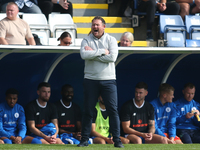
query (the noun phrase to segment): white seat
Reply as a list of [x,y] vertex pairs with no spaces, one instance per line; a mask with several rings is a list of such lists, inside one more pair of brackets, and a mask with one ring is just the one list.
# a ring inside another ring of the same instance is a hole
[[60,43],[60,41],[57,41],[57,38],[49,38],[49,45],[56,46],[58,46]]
[[53,37],[56,38],[60,37],[61,34],[65,31],[69,32],[72,38],[72,45],[76,44],[75,43],[75,39],[77,35],[76,26],[74,23],[72,18],[71,15],[67,14],[59,14],[51,13],[53,14],[49,14],[49,20],[48,20],[51,32],[53,33]]
[[40,39],[41,43],[44,45],[48,45],[50,33],[50,29],[48,24],[47,21],[47,20],[44,14],[34,14],[24,13],[22,17],[22,19],[28,23],[30,27],[32,33],[33,33],[37,34]]
[[0,13],[0,20],[4,19],[6,17],[6,13]]

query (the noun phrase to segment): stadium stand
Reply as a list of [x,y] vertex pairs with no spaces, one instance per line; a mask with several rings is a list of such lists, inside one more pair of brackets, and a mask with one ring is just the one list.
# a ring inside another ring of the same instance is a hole
[[160,33],[163,33],[164,35],[165,46],[170,47],[185,47],[186,33],[186,28],[180,15],[160,15]]
[[61,14],[51,13],[50,15],[49,13],[49,18],[48,22],[50,27],[51,32],[54,38],[56,38],[60,37],[61,34],[65,31],[69,32],[72,38],[72,45],[76,44],[75,43],[75,39],[77,38],[76,24],[74,24],[73,20],[70,14]]
[[29,25],[32,32],[33,33],[37,35],[40,39],[40,40],[43,45],[48,45],[49,43],[50,31],[49,24],[47,22],[46,18],[44,14],[33,14],[25,13],[22,15],[22,19],[26,21]]

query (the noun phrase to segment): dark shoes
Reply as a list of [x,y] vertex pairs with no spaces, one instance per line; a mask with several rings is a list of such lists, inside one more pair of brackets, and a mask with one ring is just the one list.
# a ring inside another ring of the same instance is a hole
[[114,143],[114,147],[120,148],[124,148],[124,147],[121,141],[116,142]]
[[149,41],[154,41],[153,37],[152,32],[147,32],[147,36],[146,40]]
[[89,141],[80,141],[80,143],[76,146],[81,147],[87,147],[89,145],[88,142]]

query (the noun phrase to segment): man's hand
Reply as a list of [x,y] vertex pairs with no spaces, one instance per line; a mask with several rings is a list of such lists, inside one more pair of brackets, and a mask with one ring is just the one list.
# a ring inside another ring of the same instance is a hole
[[19,136],[15,137],[16,138],[12,141],[16,144],[21,144],[21,142],[22,138]]
[[173,137],[172,136],[169,140],[168,138],[168,144],[176,144],[176,142],[175,142]]
[[85,50],[87,51],[88,50],[93,50],[91,47],[87,46],[85,46]]
[[189,119],[194,116],[194,113],[192,113],[188,112],[185,116],[188,120]]
[[152,133],[143,133],[143,136],[142,136],[145,140],[149,141],[152,140]]
[[157,6],[158,4],[158,8],[161,12],[165,11],[167,7],[166,8],[166,3],[158,3]]
[[59,0],[59,3],[63,8],[67,10],[69,7],[68,5],[70,4],[66,1],[68,0]]
[[109,54],[109,50],[105,49],[105,55],[108,55]]
[[81,139],[81,132],[75,132],[77,133],[73,134],[73,137],[80,141]]
[[105,141],[109,144],[114,144],[113,140],[111,139],[113,138],[106,138]]
[[56,138],[53,136],[55,135],[51,136],[47,136],[46,135],[45,140],[51,144],[56,144]]

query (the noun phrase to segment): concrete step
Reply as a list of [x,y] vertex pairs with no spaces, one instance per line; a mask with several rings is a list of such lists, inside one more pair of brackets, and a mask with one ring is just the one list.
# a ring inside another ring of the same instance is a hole
[[85,4],[82,3],[78,4],[72,4],[73,6],[73,16],[107,16],[108,14],[108,4]]
[[92,3],[90,4],[94,3],[92,4],[99,3],[106,4],[107,2],[107,0],[68,0],[74,4],[77,3]]
[[[92,16],[88,17],[73,17],[73,20],[76,25],[77,25],[77,27],[83,28],[87,28],[91,27],[91,22],[94,17],[95,16]],[[120,17],[103,17],[106,23],[106,28],[115,27],[115,28],[118,27],[123,27],[121,26],[122,20],[122,18]]]
[[[105,28],[105,32],[108,33],[116,38],[117,41],[119,41],[122,34],[122,33],[127,32],[129,32],[134,33],[134,32],[133,28]],[[77,28],[77,38],[82,38],[86,37],[91,30],[91,28]]]

